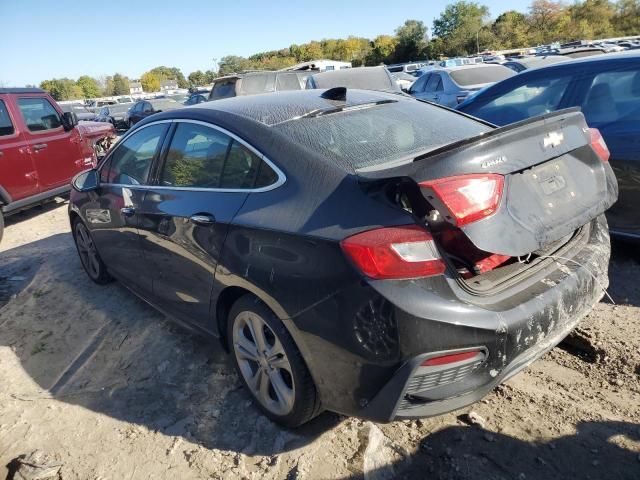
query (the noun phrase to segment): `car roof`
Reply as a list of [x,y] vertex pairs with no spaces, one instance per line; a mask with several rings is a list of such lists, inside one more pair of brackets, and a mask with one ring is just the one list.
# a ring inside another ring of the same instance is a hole
[[[503,65],[497,64],[489,64],[479,63],[477,64],[472,64],[456,66],[446,67],[438,66],[434,68],[428,70],[428,72],[440,71],[451,72],[456,71],[473,69],[480,68],[490,68],[498,66],[499,67]],[[506,68],[508,67],[503,67]]]
[[372,90],[381,90],[399,92],[400,90],[394,80],[390,77],[390,73],[385,66],[378,66],[376,67],[362,67],[327,71],[313,74],[313,80],[318,88],[328,88],[340,86],[344,86],[348,88],[356,83],[358,87]]
[[334,100],[322,97],[327,90],[321,89],[310,89],[308,90],[293,90],[246,96],[241,96],[202,103],[179,111],[183,112],[196,111],[203,113],[207,111],[215,111],[244,117],[267,126],[271,126],[301,117],[315,111],[335,108],[339,106],[353,106],[387,100],[406,101],[416,101],[410,97],[404,97],[398,94],[367,90],[347,89],[346,100]]
[[0,88],[0,94],[15,94],[36,93],[46,93],[45,91],[39,88]]

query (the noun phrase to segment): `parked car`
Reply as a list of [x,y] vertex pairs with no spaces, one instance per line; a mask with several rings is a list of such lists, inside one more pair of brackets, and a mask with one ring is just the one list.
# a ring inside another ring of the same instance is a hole
[[501,65],[490,65],[479,64],[430,69],[423,75],[419,77],[409,90],[409,94],[419,99],[429,101],[450,107],[454,107],[463,101],[470,95],[494,83],[515,75],[514,71]]
[[385,66],[379,66],[377,67],[363,67],[317,73],[311,76],[307,80],[307,89],[326,89],[336,87],[341,87],[371,90],[395,93],[401,93],[401,89]]
[[113,105],[117,104],[118,102],[114,100],[89,100],[86,104],[87,109],[91,111],[96,112],[101,108],[104,106]]
[[391,73],[392,78],[400,88],[403,92],[404,91],[408,92],[412,84],[416,81],[417,77],[411,74],[403,72],[397,72],[395,73]]
[[300,90],[305,88],[307,78],[314,72],[309,70],[302,71],[260,71],[235,74],[215,79],[212,89],[207,100],[216,100],[238,96],[252,95],[277,91]]
[[96,113],[89,110],[82,104],[78,103],[67,103],[63,104],[59,104],[59,106],[64,113],[69,112],[73,112],[76,116],[79,121],[96,121],[97,117]]
[[582,59],[524,72],[489,88],[472,99],[458,106],[458,110],[498,125],[505,125],[539,115],[571,107],[581,107],[589,126],[599,129],[611,153],[611,164],[620,184],[620,198],[607,214],[612,234],[630,238],[640,238],[640,215],[636,207],[640,204],[640,52],[630,51],[619,54],[612,54]]
[[415,75],[417,71],[424,67],[429,66],[430,62],[428,61],[422,61],[420,62],[409,62],[405,63],[388,65],[387,67],[388,71],[392,73],[404,73],[408,74]]
[[510,59],[502,64],[502,65],[511,69],[518,73],[528,69],[537,68],[557,63],[565,62],[571,59],[565,56],[557,55],[549,55],[547,56],[532,56],[516,59]]
[[208,92],[203,92],[193,93],[182,103],[186,106],[189,106],[194,105],[208,101],[208,97],[210,92],[206,91]]
[[[76,177],[68,211],[81,262],[92,281],[106,284],[113,276],[158,308],[204,333],[219,337],[230,353],[242,380],[264,414],[285,426],[298,426],[325,409],[379,421],[436,415],[473,403],[557,344],[600,299],[607,281],[609,238],[602,212],[615,201],[617,185],[600,142],[593,143],[581,112],[561,112],[500,129],[450,110],[401,95],[341,88],[284,92],[210,102],[149,117],[125,135],[98,167]],[[567,140],[557,143],[561,131]]]
[[95,120],[102,122],[109,122],[117,129],[124,129],[128,128],[128,123],[125,119],[127,112],[135,105],[132,103],[119,103],[115,105],[105,106],[100,109]]
[[182,107],[182,105],[174,100],[166,98],[159,98],[157,99],[142,100],[137,102],[127,110],[123,118],[123,122],[126,124],[127,128],[130,128],[141,120],[151,115],[164,111],[176,109]]
[[90,166],[95,166],[98,155],[106,151],[115,135],[112,126],[86,121],[79,124],[75,112],[63,112],[59,105],[45,91],[35,88],[0,88],[0,173],[0,241],[4,230],[4,217],[53,197],[69,192],[70,181],[74,175]]

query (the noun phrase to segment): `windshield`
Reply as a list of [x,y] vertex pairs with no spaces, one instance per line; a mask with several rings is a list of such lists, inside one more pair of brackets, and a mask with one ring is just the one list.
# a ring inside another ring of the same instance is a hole
[[410,161],[416,156],[443,145],[485,132],[489,127],[450,111],[417,101],[393,101],[389,103],[369,106],[365,108],[351,108],[346,111],[314,117],[303,118],[280,124],[274,127],[296,142],[318,153],[347,170],[360,169],[403,160]]
[[461,86],[489,83],[494,83],[513,76],[516,73],[508,68],[499,65],[493,66],[485,66],[474,68],[467,68],[451,71],[450,75],[455,83]]

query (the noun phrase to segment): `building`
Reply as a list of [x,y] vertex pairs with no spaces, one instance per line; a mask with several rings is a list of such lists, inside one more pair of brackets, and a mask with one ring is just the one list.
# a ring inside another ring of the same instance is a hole
[[172,93],[179,88],[177,80],[162,80],[161,82],[160,91],[164,93]]
[[281,71],[303,71],[308,70],[316,72],[322,72],[326,71],[343,69],[352,67],[351,62],[345,62],[323,59],[300,63],[292,66],[281,69]]
[[141,83],[138,81],[132,81],[128,84],[130,85],[129,91],[130,89],[130,94],[136,94],[143,93],[143,89]]

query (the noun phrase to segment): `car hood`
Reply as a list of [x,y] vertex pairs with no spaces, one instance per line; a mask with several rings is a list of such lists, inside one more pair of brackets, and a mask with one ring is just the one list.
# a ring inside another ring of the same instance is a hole
[[111,136],[115,137],[116,135],[114,127],[109,123],[104,122],[86,121],[81,122],[76,127],[80,133],[83,137],[94,138],[99,138]]

